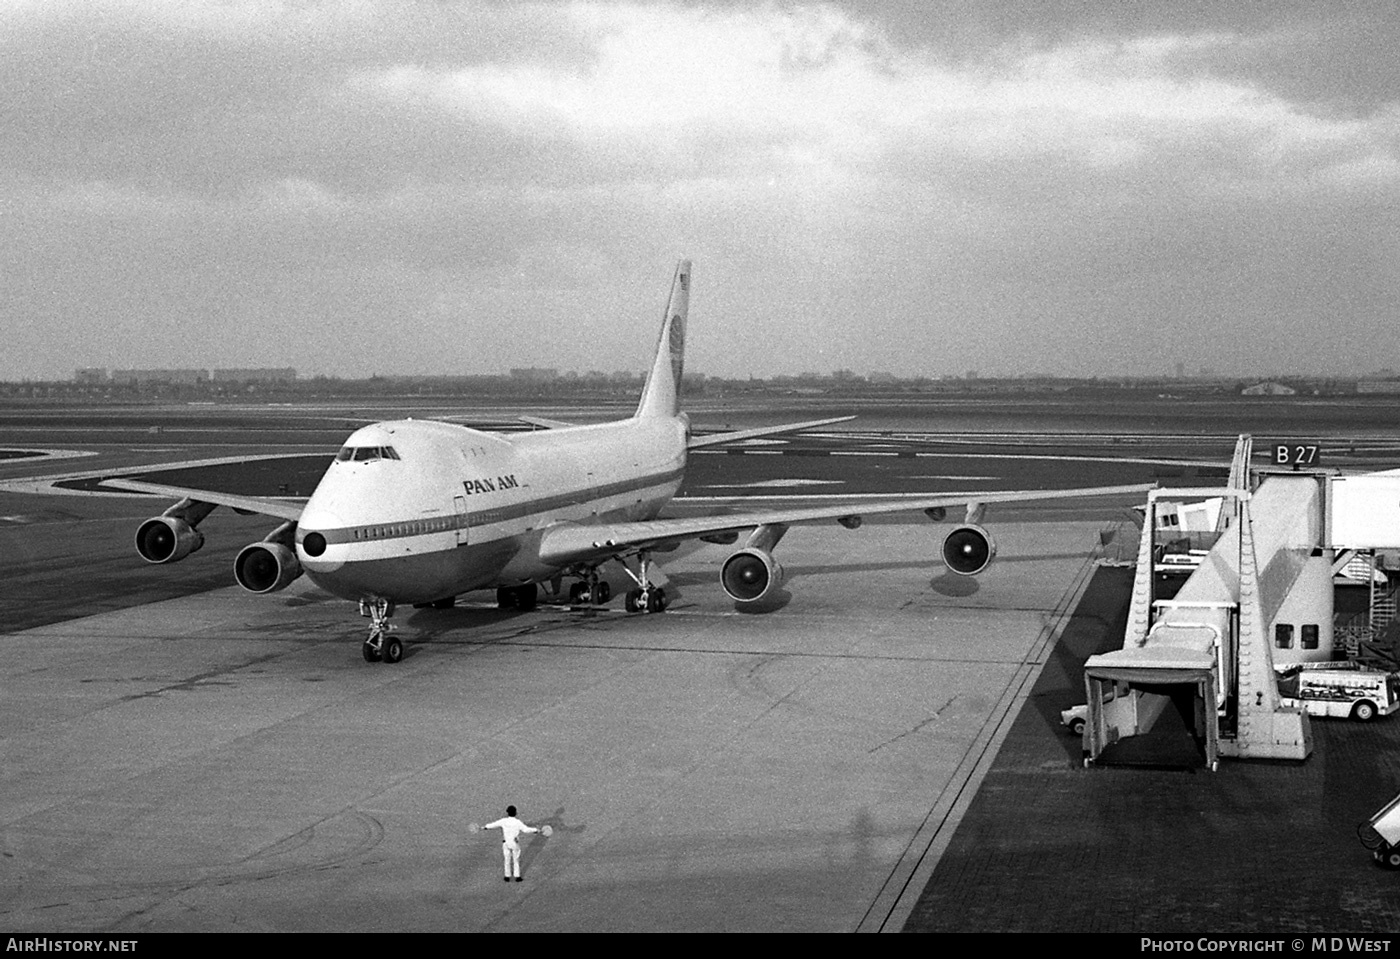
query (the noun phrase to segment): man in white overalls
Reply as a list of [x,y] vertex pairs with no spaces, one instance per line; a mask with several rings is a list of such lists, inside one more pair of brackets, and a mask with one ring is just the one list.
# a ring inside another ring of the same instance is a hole
[[516,806],[507,806],[506,817],[487,824],[483,828],[487,829],[500,828],[503,833],[503,851],[504,881],[509,882],[513,875],[516,882],[522,881],[520,874],[520,850],[518,838],[521,833],[536,833],[540,830],[525,823],[516,817]]

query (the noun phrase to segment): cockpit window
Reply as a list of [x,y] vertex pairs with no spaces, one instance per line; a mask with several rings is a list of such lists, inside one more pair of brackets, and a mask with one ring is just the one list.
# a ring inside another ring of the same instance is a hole
[[386,446],[378,447],[353,447],[347,446],[341,448],[336,458],[337,462],[355,461],[360,462],[376,461],[381,459],[400,460],[399,456],[393,447]]

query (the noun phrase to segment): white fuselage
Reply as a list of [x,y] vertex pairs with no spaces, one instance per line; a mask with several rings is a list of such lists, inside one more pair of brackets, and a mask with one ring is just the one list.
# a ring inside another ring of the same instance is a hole
[[352,434],[306,504],[296,534],[297,557],[311,580],[329,592],[348,599],[381,598],[402,603],[432,602],[475,589],[544,581],[562,571],[539,560],[539,540],[548,529],[562,524],[653,519],[680,487],[686,462],[686,425],[683,417],[641,417],[617,422],[501,436],[441,422],[405,420],[372,424]]

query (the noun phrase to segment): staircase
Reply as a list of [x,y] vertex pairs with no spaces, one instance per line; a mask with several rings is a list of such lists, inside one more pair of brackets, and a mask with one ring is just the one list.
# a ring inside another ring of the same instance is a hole
[[1373,577],[1370,584],[1371,593],[1370,598],[1370,627],[1377,634],[1385,630],[1396,617],[1397,607],[1397,589],[1391,586],[1389,582],[1379,583]]

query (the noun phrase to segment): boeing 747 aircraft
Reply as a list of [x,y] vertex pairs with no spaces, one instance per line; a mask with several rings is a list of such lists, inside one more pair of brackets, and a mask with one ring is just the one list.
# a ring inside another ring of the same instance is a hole
[[997,551],[991,536],[980,524],[986,504],[1144,492],[1148,486],[990,493],[975,497],[924,497],[680,519],[659,516],[681,485],[689,449],[828,425],[841,418],[694,437],[679,403],[691,277],[691,262],[683,260],[676,269],[652,367],[633,417],[595,426],[542,423],[553,428],[520,434],[494,434],[444,422],[409,420],[378,422],[353,432],[305,504],[115,479],[106,485],[181,498],[177,504],[137,528],[136,549],[151,564],[183,561],[204,543],[198,525],[218,506],[265,514],[285,521],[262,541],[245,547],[235,559],[235,579],[256,594],[280,591],[303,574],[332,594],[357,602],[372,624],[362,651],[367,662],[399,662],[403,643],[389,631],[389,620],[398,603],[450,606],[460,593],[495,588],[500,606],[527,610],[537,605],[539,583],[551,583],[557,593],[565,575],[576,579],[569,596],[575,604],[602,604],[610,599],[608,584],[599,577],[599,566],[618,561],[636,585],[624,598],[628,612],[661,612],[668,602],[663,588],[653,581],[653,555],[695,538],[717,543],[745,542],[720,565],[720,585],[737,603],[758,603],[779,587],[784,575],[772,552],[791,525],[833,521],[855,529],[865,515],[918,510],[939,521],[949,508],[966,508],[965,518],[943,539],[942,560],[955,573],[972,576],[986,569]]

